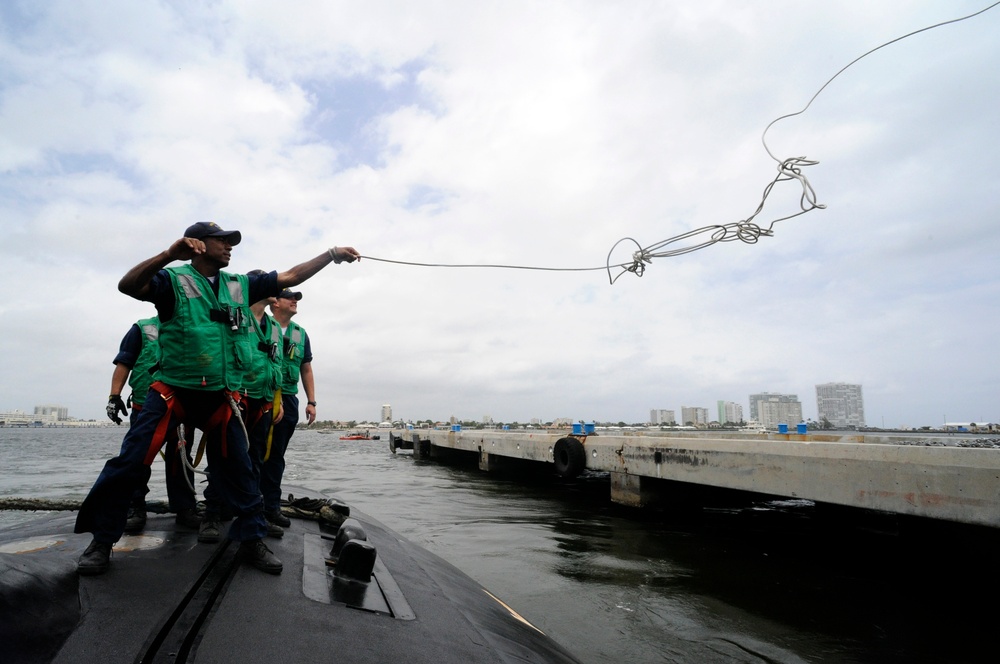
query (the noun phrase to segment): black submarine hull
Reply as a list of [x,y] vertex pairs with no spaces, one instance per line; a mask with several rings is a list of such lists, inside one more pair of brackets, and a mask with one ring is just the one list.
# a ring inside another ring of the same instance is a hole
[[[199,663],[350,662],[380,664],[391,662],[447,664],[534,662],[541,664],[579,662],[574,656],[461,571],[368,516],[354,511],[341,523],[295,517],[282,538],[265,541],[285,565],[281,575],[269,575],[240,562],[236,543],[199,544],[196,533],[176,524],[171,514],[150,515],[143,533],[124,537],[115,545],[108,573],[83,578],[76,573],[76,559],[89,542],[89,535],[73,535],[73,513],[51,513],[0,532],[0,636],[4,662],[76,664],[83,661]],[[296,495],[326,499],[301,489],[290,489]]]

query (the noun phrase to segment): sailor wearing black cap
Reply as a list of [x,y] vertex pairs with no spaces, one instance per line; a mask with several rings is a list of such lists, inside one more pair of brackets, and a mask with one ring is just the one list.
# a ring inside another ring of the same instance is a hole
[[270,448],[266,461],[261,465],[260,485],[264,502],[265,516],[269,524],[286,527],[291,523],[281,512],[280,506],[283,493],[281,487],[285,463],[284,456],[299,419],[300,402],[298,396],[300,379],[306,398],[306,421],[311,425],[316,419],[316,401],[310,340],[304,328],[291,319],[298,313],[298,303],[302,298],[302,293],[284,288],[270,305],[271,313],[281,328],[282,338],[282,368],[280,386],[283,417],[273,425]]
[[[304,282],[332,262],[355,262],[361,255],[351,247],[335,247],[286,271],[251,276],[224,272],[230,261],[232,248],[242,242],[240,231],[226,231],[213,222],[197,222],[166,250],[134,266],[119,282],[120,292],[155,305],[160,319],[161,360],[150,395],[135,422],[126,434],[119,455],[108,461],[78,512],[75,532],[93,532],[94,540],[77,562],[80,574],[99,574],[108,570],[111,547],[123,534],[131,494],[148,474],[148,467],[165,439],[165,432],[183,422],[209,433],[208,452],[213,486],[236,515],[228,536],[240,542],[241,559],[269,573],[281,573],[282,564],[261,540],[267,532],[260,493],[247,452],[247,436],[239,420],[237,404],[256,340],[249,305]],[[167,267],[172,261],[191,261],[181,266]]]

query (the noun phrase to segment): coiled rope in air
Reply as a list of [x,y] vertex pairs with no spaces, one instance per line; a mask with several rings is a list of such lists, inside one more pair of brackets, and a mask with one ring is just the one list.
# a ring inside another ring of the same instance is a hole
[[[368,260],[411,266],[457,268],[488,268],[565,272],[606,270],[612,286],[624,273],[631,273],[639,277],[643,276],[646,267],[655,258],[673,257],[703,249],[720,242],[741,241],[747,244],[755,244],[761,236],[772,237],[774,224],[802,215],[815,209],[825,209],[825,205],[819,203],[816,194],[803,169],[820,163],[804,156],[779,159],[772,152],[766,142],[767,131],[778,121],[804,113],[833,80],[862,59],[885,47],[920,33],[975,17],[999,5],[998,1],[974,13],[921,28],[886,42],[862,54],[843,67],[823,84],[801,110],[778,117],[767,125],[762,133],[761,140],[768,155],[777,162],[778,175],[764,188],[761,201],[754,212],[745,219],[727,224],[704,226],[644,247],[635,238],[625,237],[617,241],[609,252],[604,267],[564,268],[498,264],[453,264],[416,262],[386,259],[369,256],[361,256]],[[776,183],[798,181],[801,188],[799,211],[773,220],[764,228],[753,221],[761,212]],[[616,248],[623,242],[632,242],[637,247],[630,262],[611,264],[612,256]],[[694,244],[671,246],[696,238]],[[616,274],[612,274],[613,269],[621,270]]]

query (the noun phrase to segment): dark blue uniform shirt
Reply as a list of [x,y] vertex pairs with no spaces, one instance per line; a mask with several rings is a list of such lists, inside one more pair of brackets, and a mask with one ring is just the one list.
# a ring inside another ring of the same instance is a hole
[[[153,303],[156,307],[161,324],[172,318],[175,307],[175,296],[168,273],[164,270],[159,270],[150,281],[150,291],[145,300]],[[272,271],[263,275],[248,275],[249,283],[249,300],[247,304],[252,304],[268,297],[277,296],[279,290],[277,284],[277,271]],[[218,279],[214,279],[212,286],[218,296]]]

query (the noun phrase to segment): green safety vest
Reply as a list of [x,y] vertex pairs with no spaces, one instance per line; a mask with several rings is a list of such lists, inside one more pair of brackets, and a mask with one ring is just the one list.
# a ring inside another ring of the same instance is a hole
[[237,391],[242,388],[245,374],[250,368],[257,338],[253,330],[253,316],[248,305],[249,282],[247,276],[218,272],[218,297],[214,292],[209,280],[188,264],[166,269],[174,291],[176,304],[173,317],[160,325],[160,342],[161,352],[160,369],[153,378],[170,386],[209,391],[225,390]]
[[247,396],[257,399],[273,400],[275,391],[279,388],[282,374],[282,337],[279,323],[265,313],[260,324],[254,321],[254,327],[256,331],[256,351],[253,355],[251,366],[244,379],[244,390]]
[[142,406],[153,380],[152,372],[160,357],[159,334],[159,320],[157,316],[152,318],[139,320],[136,324],[140,328],[142,343],[142,347],[129,376],[128,383],[132,391],[131,402],[135,405]]
[[296,323],[290,321],[283,338],[283,360],[281,388],[283,394],[297,394],[300,374],[300,370],[305,350],[306,331]]

